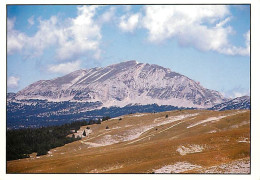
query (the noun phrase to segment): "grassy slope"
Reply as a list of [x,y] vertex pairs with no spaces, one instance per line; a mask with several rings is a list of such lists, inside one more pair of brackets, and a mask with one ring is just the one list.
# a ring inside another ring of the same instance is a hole
[[[186,171],[188,173],[200,172],[209,167],[225,163],[229,163],[239,159],[248,159],[250,156],[250,111],[235,110],[222,112],[198,110],[186,110],[184,111],[177,111],[131,115],[123,116],[121,121],[117,118],[104,122],[100,125],[97,124],[89,126],[92,131],[88,136],[79,141],[68,144],[62,147],[53,149],[50,154],[37,158],[35,157],[7,162],[7,172],[10,173],[151,173],[155,170],[167,165],[172,165],[178,162],[187,162],[201,166],[203,168]],[[182,146],[191,150],[193,145],[203,148],[201,150],[192,152],[182,155],[176,150]],[[198,125],[195,124],[211,117],[213,119],[220,116],[224,118],[217,120],[203,123]],[[140,136],[131,140],[126,140],[130,138],[138,132]],[[99,145],[103,143],[104,146],[96,147],[91,147]],[[188,128],[191,124],[196,126]],[[167,113],[169,118],[164,118]],[[194,115],[189,117],[189,113]],[[85,129],[86,125],[80,129]],[[174,119],[177,117],[181,120]],[[108,125],[108,130],[105,129]]]

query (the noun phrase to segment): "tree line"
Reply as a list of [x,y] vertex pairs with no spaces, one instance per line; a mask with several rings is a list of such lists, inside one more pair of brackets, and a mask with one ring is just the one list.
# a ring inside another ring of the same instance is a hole
[[89,121],[77,121],[58,126],[52,126],[37,128],[18,129],[12,130],[7,130],[6,137],[6,143],[7,161],[25,158],[28,158],[31,153],[36,152],[38,156],[47,154],[49,150],[54,148],[59,147],[77,140],[82,139],[78,136],[77,138],[73,134],[71,138],[67,136],[72,133],[71,131],[75,131],[79,130],[81,126],[102,123],[99,121],[91,120]]

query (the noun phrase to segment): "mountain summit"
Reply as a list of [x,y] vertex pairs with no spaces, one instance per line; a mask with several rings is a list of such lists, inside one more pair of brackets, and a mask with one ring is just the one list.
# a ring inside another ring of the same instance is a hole
[[226,101],[226,99],[217,91],[207,89],[203,87],[198,83],[181,74],[174,72],[167,68],[152,64],[143,63],[139,63],[136,61],[128,61],[116,64],[115,64],[102,68],[95,68],[83,70],[79,70],[58,78],[51,80],[40,80],[30,85],[16,94],[16,99],[42,99],[50,101],[65,101],[88,102],[101,102],[103,107],[118,106],[122,107],[131,104],[151,104],[155,103],[159,105],[170,105],[182,107],[188,107],[207,108],[219,103]]

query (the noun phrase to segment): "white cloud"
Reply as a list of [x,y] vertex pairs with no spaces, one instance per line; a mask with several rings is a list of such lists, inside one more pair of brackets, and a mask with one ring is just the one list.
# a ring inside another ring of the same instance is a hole
[[[207,5],[200,6],[178,5],[174,6],[145,6],[145,14],[143,20],[143,27],[149,31],[149,41],[161,41],[165,39],[175,37],[179,37],[179,42],[183,39],[179,36],[184,36],[189,35],[193,39],[195,34],[197,37],[199,33],[202,37],[205,34],[197,32],[197,31],[201,30],[209,32],[214,29],[216,32],[216,28],[208,28],[207,23],[212,26],[218,19],[227,16],[229,13],[227,6],[211,6]],[[191,29],[194,31],[190,33]]]
[[20,78],[19,77],[11,76],[9,78],[8,76],[7,83],[7,87],[10,88],[17,88],[19,86],[19,82]]
[[246,47],[239,47],[232,45],[229,41],[229,36],[234,34],[234,30],[227,23],[231,21],[232,17],[228,6],[220,5],[180,5],[170,6],[166,5],[156,6],[150,5],[152,6],[145,6],[142,13],[136,14],[130,14],[122,16],[119,26],[122,30],[132,32],[138,27],[142,27],[148,31],[148,40],[153,43],[159,43],[169,39],[176,39],[181,46],[187,46],[194,47],[199,50],[206,51],[213,51],[224,54],[231,55],[249,55],[250,47],[248,41],[247,42]]
[[244,34],[245,42],[245,47],[238,47],[230,44],[229,46],[225,47],[224,47],[221,49],[220,50],[221,53],[231,55],[236,55],[249,56],[250,54],[250,29],[248,32]]
[[125,15],[120,18],[120,22],[119,26],[121,30],[128,32],[133,32],[137,26],[139,22],[140,16],[140,14],[138,13],[130,15]]
[[226,18],[218,23],[217,25],[216,23],[216,27],[222,27],[228,23],[231,19],[232,18],[228,17]]
[[14,53],[14,52],[22,50],[28,38],[26,35],[15,30],[14,29],[14,25],[15,19],[7,19],[7,32],[8,30],[7,37],[7,53],[10,54]]
[[34,25],[34,16],[32,16],[27,20],[30,26]]
[[55,44],[60,41],[61,38],[63,38],[63,36],[58,23],[59,20],[58,19],[56,16],[52,16],[49,20],[44,20],[46,21],[40,20],[39,19],[40,26],[39,24],[39,29],[34,36],[28,38],[28,40],[25,49],[27,51],[24,51],[32,57],[36,57],[42,55],[42,54],[44,50],[45,49]]
[[[79,56],[88,54],[93,56],[95,58],[99,57],[100,50],[99,46],[101,38],[101,24],[99,24],[94,20],[94,16],[96,12],[96,9],[100,6],[81,6],[77,7],[78,13],[77,17],[73,18],[68,18],[63,21],[56,16],[52,16],[49,20],[39,20],[39,25],[38,30],[33,36],[29,36],[25,34],[14,29],[14,20],[8,19],[8,38],[7,42],[8,50],[8,54],[23,50],[23,52],[26,56],[33,57],[41,56],[44,50],[52,46],[56,49],[56,58],[62,60],[70,60]],[[33,23],[32,18],[29,22]]]
[[[248,56],[250,53],[250,33],[247,33],[245,47],[235,46],[230,43],[228,39],[235,32],[229,24],[232,18],[230,11],[228,6],[216,5],[184,5],[168,6],[170,5],[154,6],[143,6],[140,12],[135,13],[131,13],[131,6],[125,6],[127,13],[120,17],[118,27],[123,31],[128,32],[132,32],[138,28],[145,28],[148,32],[148,40],[153,43],[158,43],[170,39],[176,39],[181,46],[189,46],[204,51],[215,51],[223,54]],[[7,50],[8,54],[12,54],[19,51],[28,57],[38,57],[42,55],[45,49],[53,47],[56,53],[56,58],[60,60],[68,61],[79,58],[86,55],[99,60],[102,51],[100,47],[102,37],[101,30],[103,23],[111,22],[115,16],[115,8],[111,7],[98,17],[96,17],[97,9],[104,6],[80,6],[77,8],[78,14],[75,18],[70,18],[63,20],[56,16],[52,16],[49,20],[39,20],[38,31],[32,36],[27,35],[14,29],[14,25],[15,19],[7,19],[8,30],[7,37]],[[34,25],[34,18],[33,16],[28,19],[28,23]]]
[[70,26],[66,28],[63,32],[65,37],[61,39],[60,43],[60,47],[57,51],[57,57],[62,60],[65,59],[69,59],[77,55],[83,54],[87,51],[94,51],[99,50],[99,42],[101,39],[101,29],[99,25],[95,23],[93,19],[95,12],[98,7],[99,6],[80,6],[82,7],[78,7],[78,16],[74,19],[70,19]]
[[113,6],[114,7],[110,7],[109,10],[108,10],[101,15],[99,19],[99,24],[101,24],[109,22],[115,17],[116,8]]
[[239,87],[235,87],[235,88],[222,92],[223,95],[228,98],[234,98],[243,96],[247,95],[248,97],[250,94],[250,90],[248,89],[243,88]]
[[59,65],[51,65],[48,67],[48,71],[54,73],[66,74],[74,71],[80,69],[80,65],[81,63],[78,59],[78,61],[71,62],[58,64]]
[[45,48],[56,43],[58,38],[59,32],[57,25],[57,17],[53,16],[49,20],[43,21],[40,20],[39,30],[37,31],[35,35],[30,37],[25,34],[14,29],[14,25],[15,19],[9,19],[7,20],[8,24],[7,23],[8,28],[7,37],[7,44],[8,54],[12,54],[16,52],[17,51],[21,51],[22,49],[24,54],[31,56],[30,57],[40,56]]

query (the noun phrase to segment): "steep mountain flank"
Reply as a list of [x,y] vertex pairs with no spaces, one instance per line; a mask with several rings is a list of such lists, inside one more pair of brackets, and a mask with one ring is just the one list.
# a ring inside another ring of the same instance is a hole
[[101,102],[103,107],[118,106],[122,107],[131,104],[151,104],[155,103],[159,105],[170,105],[182,107],[186,107],[209,108],[216,104],[224,102],[226,99],[217,91],[207,89],[203,87],[198,83],[181,74],[174,72],[167,68],[152,64],[139,63],[135,61],[129,61],[100,68],[95,68],[84,70],[79,70],[58,78],[51,80],[40,80],[30,85],[16,94],[16,100],[33,99],[38,99],[58,102],[63,101],[90,102]]

